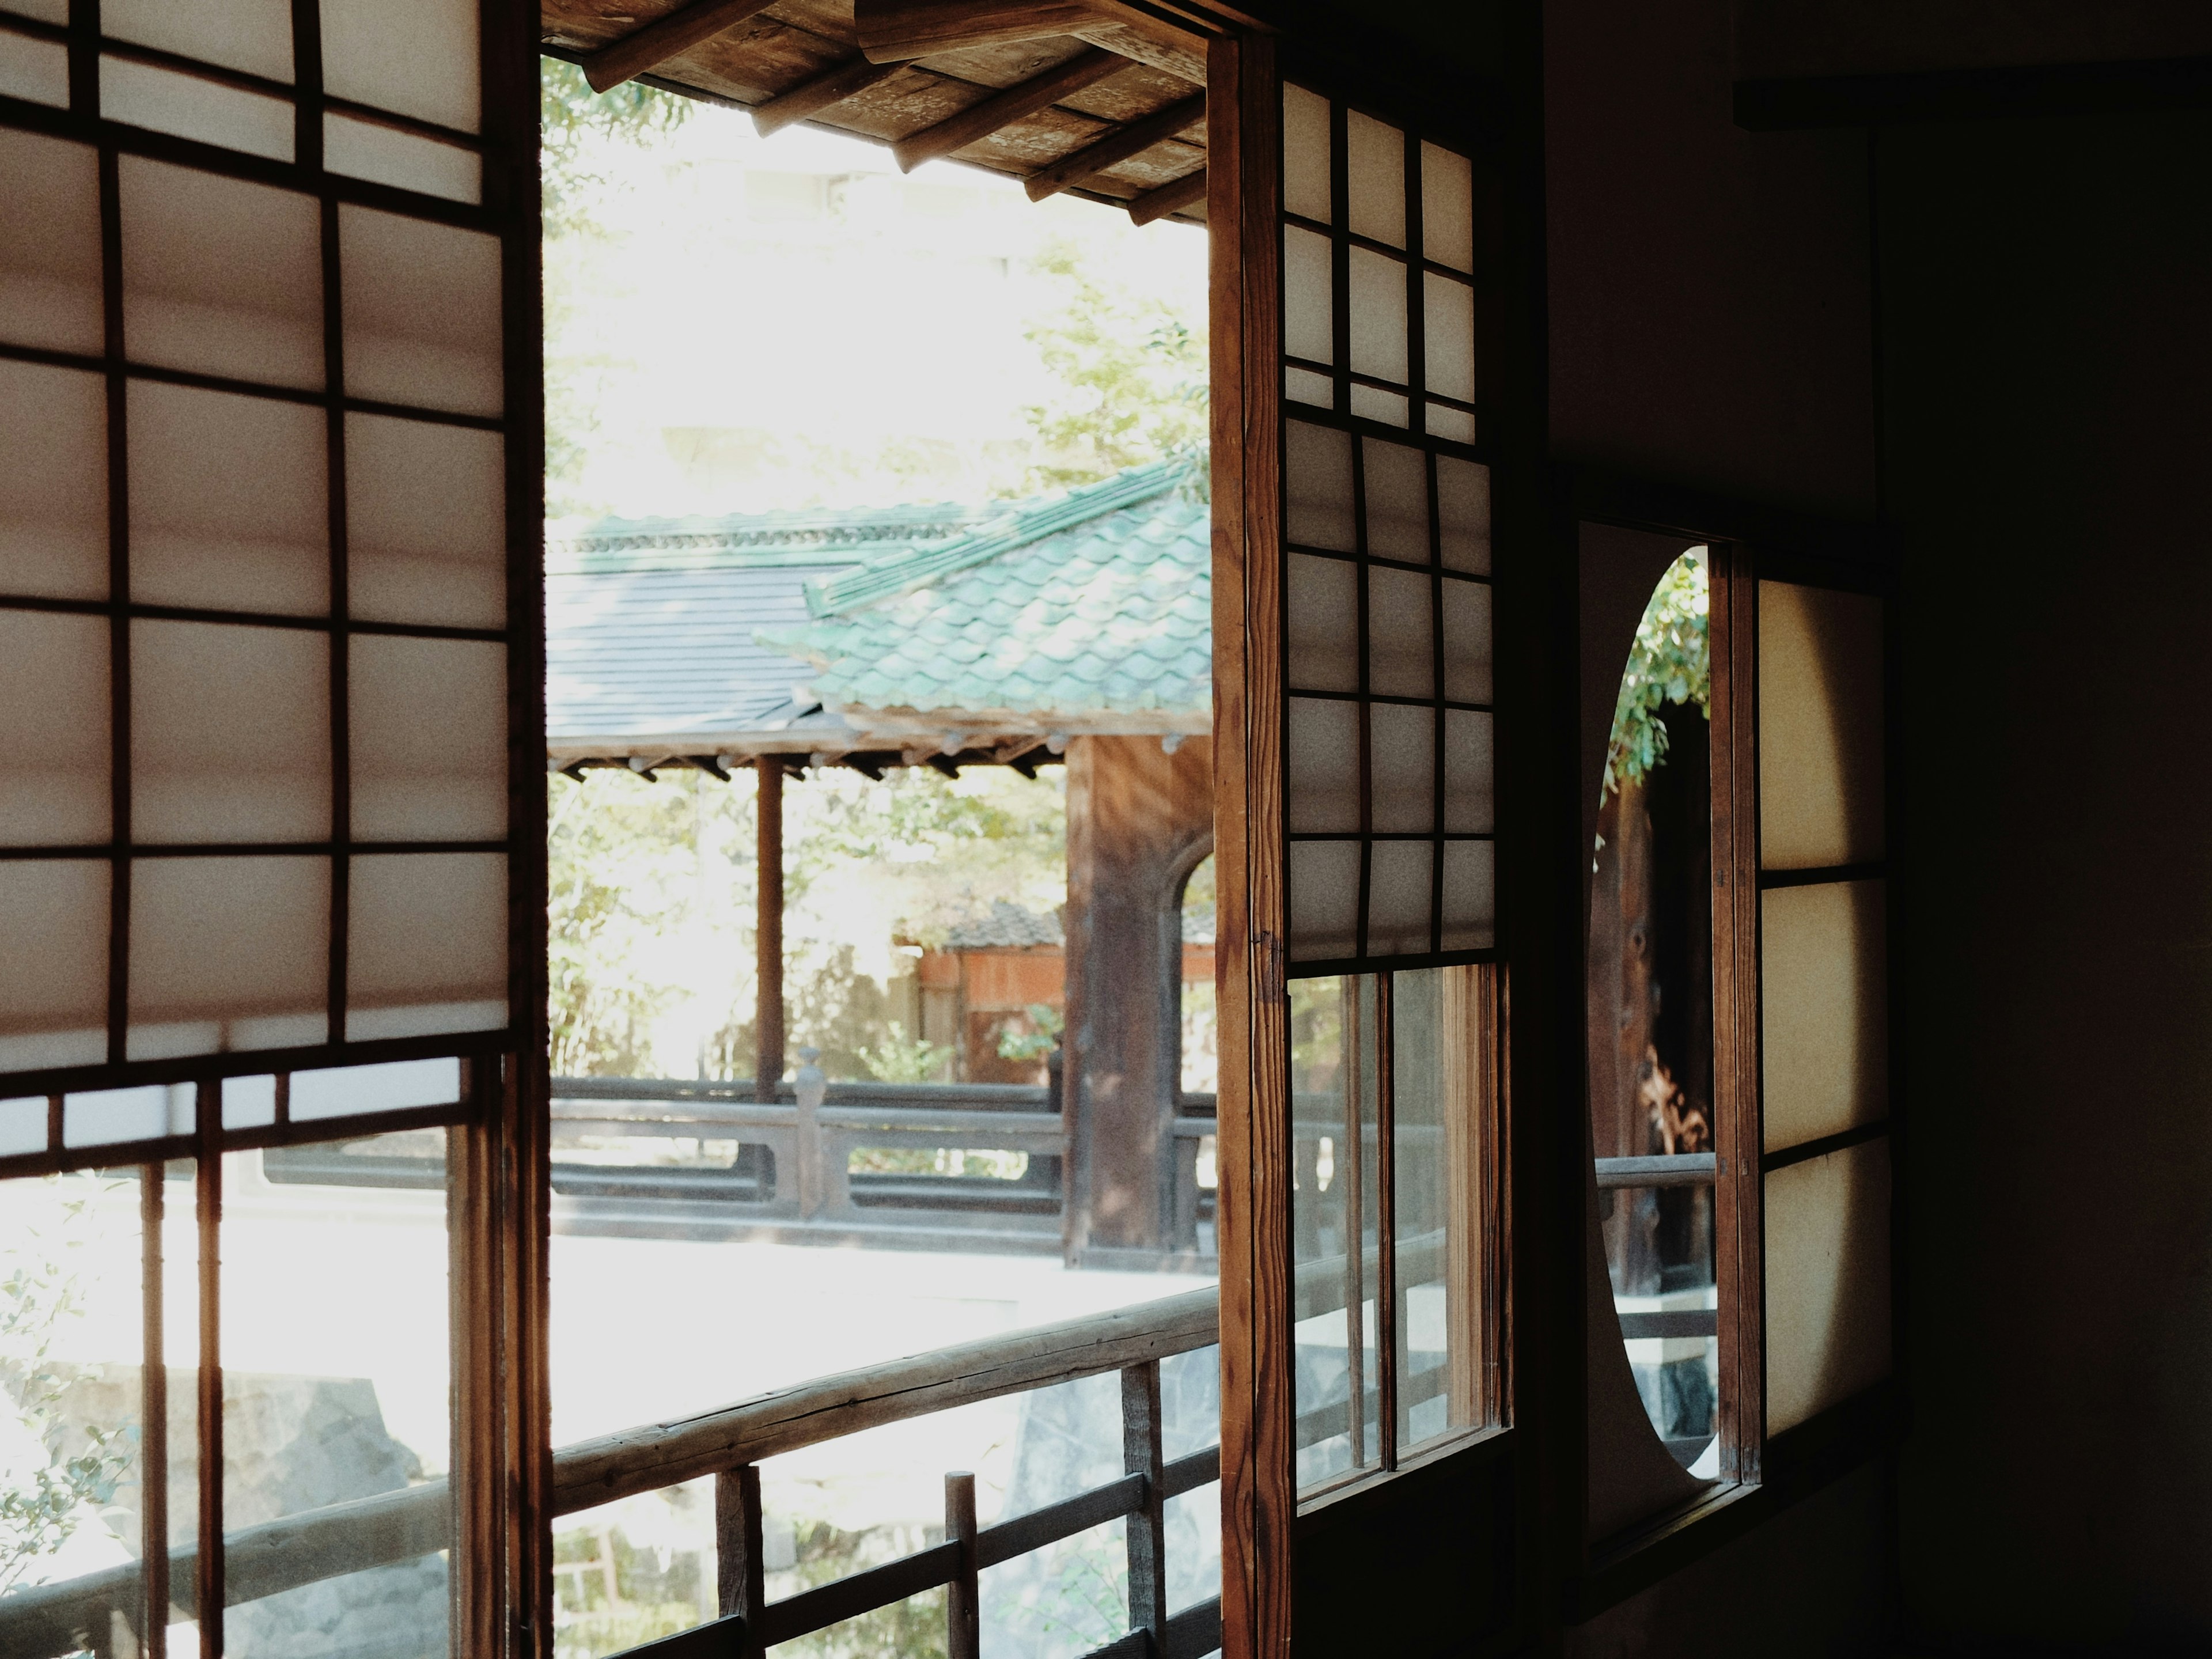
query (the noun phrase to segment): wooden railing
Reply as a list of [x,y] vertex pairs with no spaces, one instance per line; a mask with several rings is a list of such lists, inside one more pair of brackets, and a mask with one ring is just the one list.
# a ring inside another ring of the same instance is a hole
[[[1159,1362],[1218,1342],[1217,1294],[1209,1288],[1118,1311],[979,1340],[802,1383],[696,1417],[649,1425],[560,1449],[554,1454],[554,1512],[558,1516],[709,1475],[716,1479],[721,1619],[634,1651],[663,1659],[737,1659],[935,1588],[948,1587],[952,1659],[975,1659],[977,1573],[1117,1518],[1126,1522],[1131,1632],[1097,1654],[1194,1659],[1218,1646],[1218,1598],[1167,1614],[1164,1504],[1218,1478],[1218,1446],[1169,1462],[1164,1459]],[[971,1474],[947,1474],[947,1540],[919,1553],[771,1603],[763,1596],[758,1464],[763,1459],[937,1412],[1113,1371],[1121,1376],[1124,1474],[1120,1480],[984,1528],[975,1527]],[[453,1534],[452,1495],[442,1479],[225,1534],[225,1604],[237,1605],[343,1575],[414,1559],[446,1547]],[[141,1568],[135,1563],[0,1597],[0,1656],[24,1659],[117,1652],[110,1631],[140,1616]],[[198,1550],[172,1551],[170,1580],[187,1615]]]

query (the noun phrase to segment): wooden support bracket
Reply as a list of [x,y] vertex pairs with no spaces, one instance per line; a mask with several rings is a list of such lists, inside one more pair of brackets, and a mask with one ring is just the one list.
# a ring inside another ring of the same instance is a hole
[[1128,67],[1129,59],[1095,46],[1040,75],[999,92],[949,118],[895,143],[891,151],[902,171],[908,172],[924,161],[959,150],[1074,92],[1097,82]]
[[1204,198],[1206,191],[1206,167],[1202,164],[1189,173],[1132,199],[1127,207],[1134,225],[1145,226]]
[[1088,180],[1158,143],[1190,128],[1205,119],[1206,95],[1200,92],[1129,124],[1035,173],[1024,181],[1024,190],[1031,201],[1041,201]]
[[586,79],[595,92],[604,93],[647,71],[765,9],[771,0],[696,0],[692,3],[664,16],[593,52],[581,63]]

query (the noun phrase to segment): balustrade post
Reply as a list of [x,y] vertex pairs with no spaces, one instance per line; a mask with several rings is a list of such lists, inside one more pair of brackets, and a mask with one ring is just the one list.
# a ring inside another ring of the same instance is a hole
[[977,1530],[974,1474],[957,1471],[945,1476],[945,1535],[961,1546],[959,1563],[947,1591],[947,1659],[980,1659],[980,1613],[979,1575],[975,1547]]
[[738,1649],[738,1659],[760,1659],[763,1651],[759,1635],[765,1600],[763,1546],[763,1514],[757,1466],[744,1463],[715,1477],[718,1600],[722,1616],[738,1615],[744,1619],[744,1632]]
[[1125,1472],[1145,1476],[1145,1492],[1137,1508],[1127,1517],[1125,1529],[1131,1628],[1150,1633],[1152,1652],[1157,1656],[1166,1626],[1164,1473],[1164,1462],[1159,1364],[1156,1359],[1131,1366],[1121,1371]]
[[802,1064],[794,1076],[799,1209],[801,1218],[812,1218],[822,1214],[831,1195],[830,1173],[819,1113],[826,1097],[827,1079],[817,1062],[820,1051],[809,1046],[799,1050]]

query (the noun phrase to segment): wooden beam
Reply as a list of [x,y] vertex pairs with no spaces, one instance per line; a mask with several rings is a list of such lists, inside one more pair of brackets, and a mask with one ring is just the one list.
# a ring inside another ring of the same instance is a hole
[[1125,21],[1102,21],[1097,25],[1072,31],[1077,39],[1201,87],[1206,82],[1203,50],[1185,43],[1188,38],[1165,27],[1146,29]]
[[756,106],[750,114],[757,133],[764,137],[827,109],[901,72],[903,64],[875,64],[860,56],[835,65]]
[[784,763],[780,757],[763,755],[757,759],[757,939],[756,1098],[772,1103],[784,1069],[785,1024],[783,926],[784,890],[782,817]]
[[876,63],[901,62],[969,47],[1069,34],[1078,28],[1104,21],[1097,9],[1078,0],[854,0],[856,38],[864,55]]
[[1143,227],[1205,198],[1207,185],[1206,167],[1203,163],[1192,172],[1131,200],[1127,206],[1133,224]]
[[604,93],[647,71],[765,9],[771,0],[696,0],[593,52],[581,62],[586,78],[594,91]]
[[895,143],[891,151],[902,172],[909,172],[921,162],[959,150],[1083,88],[1088,87],[1127,67],[1128,59],[1107,51],[1092,48],[1040,75],[1005,89],[949,118]]
[[1123,126],[1032,175],[1024,181],[1025,192],[1033,202],[1042,200],[1085,181],[1204,119],[1206,112],[1206,94],[1201,92]]

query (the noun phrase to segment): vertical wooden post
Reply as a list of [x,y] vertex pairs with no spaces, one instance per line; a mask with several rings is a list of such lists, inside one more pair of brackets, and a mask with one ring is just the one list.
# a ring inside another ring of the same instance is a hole
[[1131,1628],[1149,1632],[1154,1640],[1148,1650],[1156,1654],[1166,1625],[1165,1547],[1164,1504],[1164,1435],[1158,1361],[1153,1360],[1127,1368],[1121,1372],[1125,1473],[1145,1476],[1145,1493],[1137,1509],[1127,1517],[1125,1526]]
[[781,757],[764,755],[757,758],[757,1054],[756,1095],[760,1102],[772,1102],[785,1067],[783,801],[784,765]]
[[974,1474],[957,1471],[945,1475],[945,1536],[961,1546],[959,1565],[947,1590],[947,1659],[980,1659],[980,1610],[979,1573],[975,1547],[977,1528]]
[[738,1648],[739,1659],[757,1659],[763,1652],[759,1635],[765,1598],[762,1506],[757,1465],[747,1463],[719,1474],[715,1481],[719,1608],[724,1618],[737,1614],[744,1621]]

